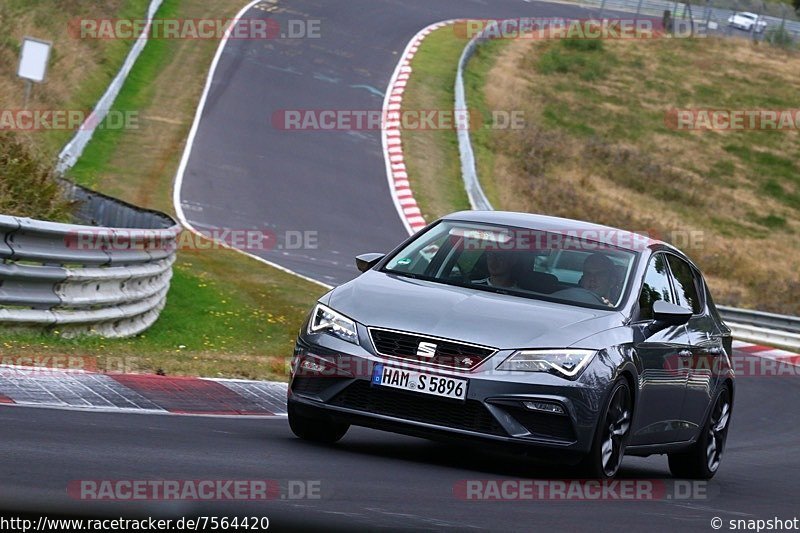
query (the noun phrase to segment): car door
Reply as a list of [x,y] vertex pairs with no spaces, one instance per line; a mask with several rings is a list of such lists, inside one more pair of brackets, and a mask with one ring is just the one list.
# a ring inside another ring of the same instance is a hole
[[682,429],[681,435],[684,441],[692,438],[703,423],[713,393],[714,379],[719,373],[720,365],[725,363],[719,359],[724,355],[723,338],[708,310],[702,296],[704,292],[701,275],[687,262],[674,254],[668,254],[667,257],[676,298],[676,304],[692,311],[693,315],[686,326],[691,344],[691,358],[681,360],[688,378],[682,416],[686,423],[686,427]]
[[[685,422],[681,417],[688,374],[682,366],[682,359],[691,356],[691,345],[686,325],[666,328],[634,344],[639,366],[640,390],[630,445],[654,444],[680,441]],[[652,319],[652,306],[655,301],[662,300],[675,303],[666,257],[664,253],[656,253],[650,258],[639,298],[639,314],[636,320],[641,324],[648,324]]]

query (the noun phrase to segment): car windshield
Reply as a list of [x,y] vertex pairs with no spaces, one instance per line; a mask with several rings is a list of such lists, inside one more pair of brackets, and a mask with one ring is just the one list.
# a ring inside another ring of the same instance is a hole
[[[443,221],[421,235],[389,259],[382,271],[420,279],[524,297],[597,308],[616,308],[621,305],[633,271],[638,253],[594,240],[600,238],[597,230],[568,230],[553,232],[468,222]],[[625,239],[625,246],[636,244],[633,239],[647,239],[627,232],[609,230],[603,240],[621,243],[618,239]]]

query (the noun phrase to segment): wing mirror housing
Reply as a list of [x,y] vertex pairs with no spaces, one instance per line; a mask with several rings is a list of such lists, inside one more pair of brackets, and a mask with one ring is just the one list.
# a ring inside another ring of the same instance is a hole
[[650,336],[657,332],[665,329],[669,327],[684,325],[689,321],[692,315],[692,311],[663,300],[659,300],[653,303],[653,320],[646,328],[646,336]]
[[360,272],[365,272],[369,270],[385,257],[385,254],[379,253],[367,253],[359,255],[355,258],[357,267]]

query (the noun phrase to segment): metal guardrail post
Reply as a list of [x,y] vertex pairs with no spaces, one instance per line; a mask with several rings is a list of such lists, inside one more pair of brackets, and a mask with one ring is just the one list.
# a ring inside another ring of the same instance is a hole
[[157,318],[166,301],[181,227],[169,215],[140,208],[69,183],[63,186],[67,195],[81,205],[77,215],[87,223],[100,222],[105,226],[66,224],[0,215],[0,327],[58,331],[63,336],[69,337],[83,334],[122,337],[134,335],[148,328]]

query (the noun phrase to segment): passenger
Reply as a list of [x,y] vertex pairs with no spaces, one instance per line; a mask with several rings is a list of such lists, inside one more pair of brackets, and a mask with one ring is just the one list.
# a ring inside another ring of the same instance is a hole
[[592,292],[598,296],[609,306],[613,306],[619,295],[619,289],[615,274],[614,263],[605,255],[601,253],[593,253],[585,259],[583,266],[583,274],[579,282],[579,286]]

